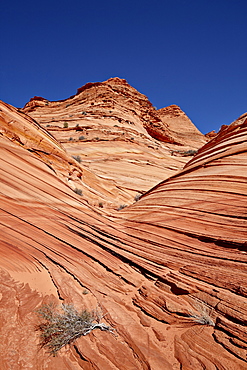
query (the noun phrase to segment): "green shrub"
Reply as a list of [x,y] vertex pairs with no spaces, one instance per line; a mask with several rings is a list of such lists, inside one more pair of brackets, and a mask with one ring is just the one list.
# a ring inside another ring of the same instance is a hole
[[80,140],[84,140],[86,138],[84,136],[80,136],[79,139]]
[[55,356],[60,349],[67,344],[69,344],[78,338],[87,335],[93,330],[98,328],[103,331],[113,332],[113,329],[108,325],[99,322],[103,315],[99,316],[97,311],[88,312],[87,310],[77,311],[73,305],[62,304],[61,308],[59,309],[53,304],[47,304],[40,307],[37,311],[37,313],[43,321],[37,326],[36,330],[40,331],[40,346],[46,348],[51,355]]
[[68,122],[64,122],[63,126],[64,128],[68,128]]

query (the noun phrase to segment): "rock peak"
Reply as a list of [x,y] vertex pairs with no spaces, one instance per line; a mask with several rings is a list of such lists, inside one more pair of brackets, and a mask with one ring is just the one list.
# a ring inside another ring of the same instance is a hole
[[77,89],[77,91],[76,95],[77,95],[86,90],[91,88],[100,86],[105,85],[122,85],[127,86],[131,88],[131,85],[129,85],[126,79],[122,79],[118,77],[112,77],[114,78],[109,78],[109,79],[103,82],[91,82],[87,83],[81,87]]
[[103,83],[114,83],[126,85],[130,86],[126,79],[121,78],[117,77],[114,77],[110,78]]

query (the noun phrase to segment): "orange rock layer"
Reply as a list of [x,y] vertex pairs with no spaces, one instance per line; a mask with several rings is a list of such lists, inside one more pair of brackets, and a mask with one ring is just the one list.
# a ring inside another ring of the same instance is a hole
[[[77,163],[63,164],[68,155],[58,142],[29,118],[18,113],[15,109],[3,104],[1,108],[0,165],[0,221],[1,225],[0,242],[0,316],[1,322],[0,369],[95,369],[104,370],[113,369],[192,370],[209,369],[246,370],[247,339],[246,326],[247,302],[246,205],[247,121],[245,116],[228,127],[223,127],[218,136],[201,148],[196,156],[187,163],[184,169],[152,188],[136,202],[122,211],[102,214],[102,210],[88,205],[87,199],[74,193],[64,175]],[[104,315],[104,321],[116,329],[114,334],[96,330],[61,350],[57,357],[51,357],[38,347],[37,316],[34,311],[43,303],[55,302],[73,303],[77,308],[95,309],[100,308]],[[25,140],[25,135],[18,134],[19,140],[10,133],[18,131],[22,123],[30,133],[32,148],[34,138],[51,152],[57,150],[54,156],[59,159],[60,167],[52,156],[48,165],[45,153],[38,155]],[[78,94],[89,91],[90,85]],[[79,164],[82,174],[85,169]]]

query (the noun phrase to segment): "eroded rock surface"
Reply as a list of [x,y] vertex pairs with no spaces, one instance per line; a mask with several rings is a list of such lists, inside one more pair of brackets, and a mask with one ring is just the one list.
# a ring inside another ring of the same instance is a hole
[[[51,137],[32,120],[18,112],[5,104],[1,105],[0,167],[0,272],[0,320],[1,324],[0,369],[94,369],[105,370],[112,369],[193,370],[207,369],[246,370],[247,337],[246,328],[247,303],[246,204],[247,122],[244,116],[228,127],[223,127],[218,136],[201,148],[196,156],[187,163],[184,169],[154,187],[133,204],[118,212],[105,212],[90,205],[85,196],[80,196],[74,192],[66,175],[76,163],[67,164],[67,153],[59,142],[59,129],[56,138]],[[77,308],[100,309],[104,316],[103,321],[116,329],[114,334],[96,330],[61,350],[57,357],[51,357],[38,346],[38,334],[35,330],[38,320],[35,310],[43,303],[62,302],[74,304]],[[56,153],[49,164],[44,154],[37,155],[37,150],[31,150],[34,138],[41,139],[48,151]],[[24,134],[18,134],[19,141],[11,133],[16,133],[23,123],[31,139],[27,142]],[[38,102],[46,107],[46,101],[42,100],[33,100],[34,113]],[[90,85],[85,87],[73,99],[95,87]],[[83,173],[84,168],[80,163],[79,168]]]

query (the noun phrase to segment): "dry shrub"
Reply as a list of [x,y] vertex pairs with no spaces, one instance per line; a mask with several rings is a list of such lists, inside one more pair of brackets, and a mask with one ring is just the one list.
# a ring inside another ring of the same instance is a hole
[[93,329],[98,329],[105,331],[113,332],[112,328],[104,323],[99,322],[103,317],[96,311],[88,312],[87,310],[77,311],[74,305],[62,304],[59,310],[55,304],[45,304],[36,311],[43,321],[37,326],[37,330],[40,331],[40,346],[46,348],[49,353],[55,356],[60,349],[67,344],[69,344],[80,337],[89,334]]

